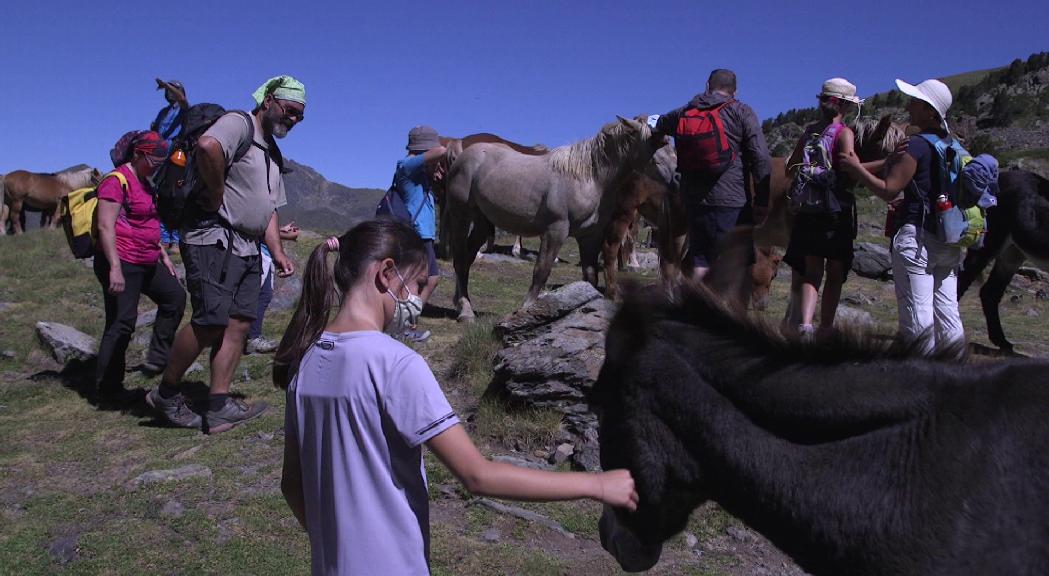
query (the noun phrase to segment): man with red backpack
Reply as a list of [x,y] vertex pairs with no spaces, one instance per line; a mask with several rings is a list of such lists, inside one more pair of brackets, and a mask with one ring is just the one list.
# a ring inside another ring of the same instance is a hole
[[762,221],[767,210],[771,164],[768,149],[756,114],[749,106],[735,99],[736,87],[736,73],[726,69],[715,69],[709,76],[705,93],[697,94],[686,106],[657,117],[654,130],[674,137],[681,179],[679,188],[689,221],[689,260],[685,266],[693,280],[701,280],[717,256],[720,240],[738,223],[751,223],[750,198],[747,182],[751,180],[757,184],[754,193],[754,215]]

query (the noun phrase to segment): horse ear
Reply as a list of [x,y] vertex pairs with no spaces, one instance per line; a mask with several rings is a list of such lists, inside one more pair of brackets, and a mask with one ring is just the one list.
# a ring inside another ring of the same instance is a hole
[[622,117],[623,116],[616,115],[616,116],[620,123],[631,129],[633,131],[641,131],[643,125],[639,122]]

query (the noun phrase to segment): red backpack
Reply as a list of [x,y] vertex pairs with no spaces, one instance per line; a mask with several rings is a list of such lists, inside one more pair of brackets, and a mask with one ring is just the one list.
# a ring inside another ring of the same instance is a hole
[[680,117],[675,138],[678,167],[681,171],[701,172],[710,175],[719,175],[727,169],[735,159],[736,155],[729,143],[719,111],[732,100],[707,109],[689,108]]

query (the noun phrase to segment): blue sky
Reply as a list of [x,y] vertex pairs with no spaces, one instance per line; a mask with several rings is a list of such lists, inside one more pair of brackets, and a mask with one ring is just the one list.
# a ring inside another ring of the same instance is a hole
[[186,84],[191,103],[216,102],[230,108],[251,108],[250,93],[267,77],[291,73],[307,85],[306,119],[281,144],[287,156],[311,166],[331,180],[355,187],[386,187],[411,127],[423,122],[452,137],[488,130],[525,144],[563,145],[590,136],[617,114],[660,113],[681,105],[702,88],[711,68],[733,68],[739,76],[739,98],[751,104],[763,120],[789,108],[810,106],[824,78],[841,75],[857,84],[862,95],[888,90],[896,76],[911,81],[998,66],[1049,48],[1049,1],[775,2],[652,1],[648,2],[426,2],[163,2],[5,1],[0,42],[3,99],[0,105],[0,173],[21,168],[49,172],[82,162],[107,168],[109,147],[127,130],[146,128],[164,101],[152,78],[179,79]]

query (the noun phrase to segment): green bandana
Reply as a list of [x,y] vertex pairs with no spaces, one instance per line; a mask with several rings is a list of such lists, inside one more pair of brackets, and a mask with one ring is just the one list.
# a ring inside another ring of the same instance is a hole
[[269,79],[258,88],[252,95],[257,105],[261,105],[266,95],[272,94],[274,98],[284,100],[296,102],[305,105],[305,88],[302,83],[290,76],[283,75]]

